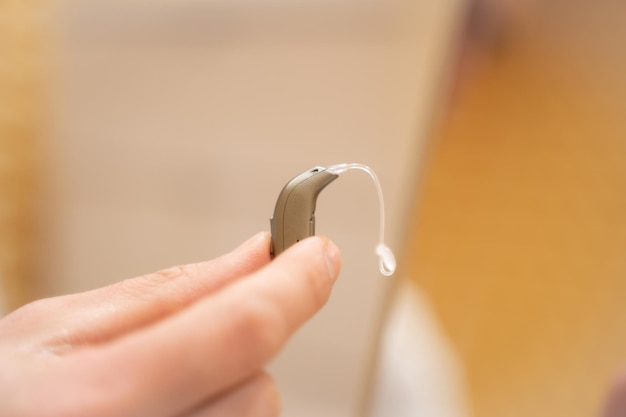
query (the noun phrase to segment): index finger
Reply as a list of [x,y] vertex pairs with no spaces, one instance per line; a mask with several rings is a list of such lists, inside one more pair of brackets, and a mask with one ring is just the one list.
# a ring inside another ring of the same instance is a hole
[[67,354],[80,345],[92,345],[106,342],[160,320],[184,308],[262,267],[270,261],[269,246],[269,233],[263,232],[252,237],[233,251],[213,260],[174,267],[154,273],[126,280],[101,288],[81,293],[46,299],[26,306],[3,319],[0,323],[3,340],[26,341],[36,347],[42,346],[58,354]]
[[99,383],[105,378],[117,388],[129,407],[142,407],[136,410],[154,416],[175,414],[219,393],[254,374],[275,355],[294,331],[317,312],[326,303],[341,266],[340,254],[336,246],[327,239],[312,237],[297,244],[279,256],[269,265],[157,325],[125,337],[105,347],[99,352],[84,352],[88,364],[96,361],[109,364],[106,370],[98,369]]

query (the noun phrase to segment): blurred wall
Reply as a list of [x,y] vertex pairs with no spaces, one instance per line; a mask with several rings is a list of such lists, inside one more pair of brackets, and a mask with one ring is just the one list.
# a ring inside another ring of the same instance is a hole
[[[285,2],[281,0],[251,1],[73,1],[61,1],[54,21],[58,29],[51,38],[54,67],[50,82],[49,129],[44,138],[45,206],[39,268],[44,281],[40,295],[80,291],[173,265],[207,259],[226,252],[257,230],[267,230],[278,192],[291,177],[314,166],[345,162],[361,162],[373,167],[381,180],[386,199],[388,243],[397,252],[402,246],[414,182],[431,120],[447,70],[446,65],[463,1],[415,2],[396,0]],[[343,273],[326,308],[300,331],[270,367],[284,396],[285,416],[348,416],[362,413],[365,389],[392,280],[380,276],[374,251],[378,233],[378,208],[375,189],[367,176],[349,171],[322,193],[316,206],[317,233],[329,235],[343,250]]]
[[408,251],[415,280],[427,291],[466,367],[474,415],[483,417],[522,416],[599,416],[613,377],[626,365],[626,89],[626,8],[623,2],[533,2],[532,12],[516,22],[500,40],[494,53],[473,63],[474,69],[464,76],[466,83],[457,89],[456,100],[435,144],[413,229],[414,237]]

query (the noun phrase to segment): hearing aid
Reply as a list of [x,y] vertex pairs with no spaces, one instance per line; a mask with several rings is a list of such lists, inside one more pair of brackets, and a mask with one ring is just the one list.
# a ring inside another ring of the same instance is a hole
[[273,216],[270,220],[271,232],[271,241],[270,252],[272,256],[277,256],[294,244],[315,234],[315,212],[317,199],[322,190],[339,177],[339,175],[348,170],[355,169],[368,173],[374,182],[378,193],[380,222],[379,241],[375,248],[375,252],[379,258],[379,269],[382,274],[388,276],[393,274],[396,268],[396,261],[392,251],[384,242],[384,202],[380,182],[372,169],[365,165],[356,163],[344,163],[326,167],[317,166],[301,173],[288,182],[283,188],[278,197],[275,207]]

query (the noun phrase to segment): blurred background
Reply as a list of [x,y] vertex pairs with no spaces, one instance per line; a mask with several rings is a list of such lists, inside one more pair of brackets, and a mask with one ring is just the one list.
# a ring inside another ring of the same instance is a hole
[[402,1],[352,0],[286,2],[282,0],[48,1],[0,0],[0,306],[4,314],[36,298],[85,290],[173,265],[216,257],[260,229],[267,230],[276,197],[286,181],[311,166],[354,161],[368,164],[380,175],[388,209],[390,245],[398,255],[400,270],[392,281],[378,275],[373,250],[377,235],[375,191],[366,178],[350,173],[323,192],[318,203],[318,232],[332,236],[344,253],[343,277],[326,310],[299,333],[271,367],[285,398],[285,416],[602,416],[612,383],[626,367],[626,120],[626,4],[617,1],[491,0]]

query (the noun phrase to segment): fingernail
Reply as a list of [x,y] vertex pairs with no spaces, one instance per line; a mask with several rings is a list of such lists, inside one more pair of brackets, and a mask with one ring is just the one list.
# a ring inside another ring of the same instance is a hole
[[325,259],[330,278],[334,281],[337,279],[341,266],[341,257],[340,252],[337,246],[331,241],[327,241],[325,248]]

